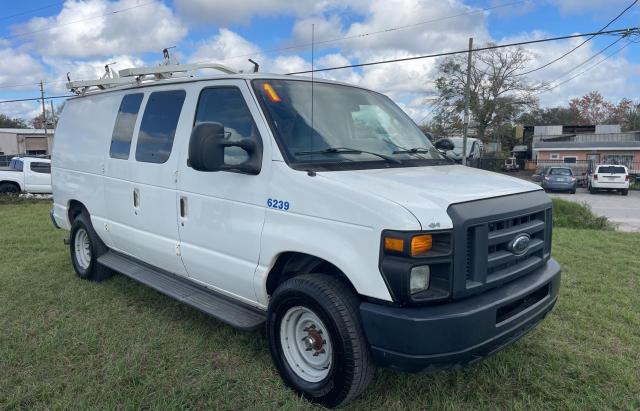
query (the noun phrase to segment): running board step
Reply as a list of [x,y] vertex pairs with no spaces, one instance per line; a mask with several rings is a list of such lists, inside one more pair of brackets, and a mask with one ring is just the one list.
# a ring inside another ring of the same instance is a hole
[[114,252],[110,251],[98,258],[98,263],[135,280],[226,323],[238,328],[248,330],[257,328],[265,322],[266,314],[258,309],[234,301],[230,298],[213,291],[192,283],[188,280],[154,268],[130,258]]

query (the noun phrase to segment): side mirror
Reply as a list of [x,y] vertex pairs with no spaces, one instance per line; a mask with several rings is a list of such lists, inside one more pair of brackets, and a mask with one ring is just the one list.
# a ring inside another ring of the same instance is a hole
[[436,141],[435,145],[436,149],[437,149],[444,152],[453,150],[455,147],[453,143],[450,140],[446,139],[441,139],[437,141]]
[[[210,172],[223,171],[236,171],[248,174],[260,174],[262,160],[262,148],[255,140],[247,138],[237,141],[231,141],[226,139],[224,126],[220,123],[212,122],[205,122],[197,125],[191,133],[187,165],[198,171]],[[241,157],[241,161],[233,161],[232,157]],[[238,152],[242,153],[242,156],[237,156]]]

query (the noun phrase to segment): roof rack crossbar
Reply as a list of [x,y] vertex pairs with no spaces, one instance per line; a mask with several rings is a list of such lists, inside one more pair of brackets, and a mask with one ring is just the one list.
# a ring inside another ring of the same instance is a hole
[[181,77],[188,76],[193,76],[197,70],[211,69],[219,71],[226,74],[236,74],[236,71],[224,65],[216,63],[197,63],[182,65],[166,65],[151,67],[131,68],[120,70],[117,75],[109,75],[96,80],[74,81],[69,81],[66,87],[76,94],[83,95],[94,88],[101,90],[121,86],[132,85],[140,85],[145,81],[161,80],[172,78],[176,74]]

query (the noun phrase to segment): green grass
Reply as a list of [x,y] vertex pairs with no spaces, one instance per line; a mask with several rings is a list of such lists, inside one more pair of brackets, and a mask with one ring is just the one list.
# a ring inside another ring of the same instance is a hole
[[553,219],[554,227],[563,228],[602,230],[615,230],[615,225],[609,221],[606,217],[595,215],[587,204],[554,198],[553,200]]
[[[240,332],[119,275],[100,284],[78,280],[71,269],[67,247],[62,244],[65,232],[53,229],[48,218],[49,202],[0,205],[0,220],[3,231],[0,246],[0,409],[248,409],[310,409],[317,408],[299,399],[283,386],[271,361],[262,332]],[[485,361],[465,370],[412,375],[379,370],[371,387],[346,409],[466,410],[471,409],[563,409],[567,410],[640,409],[640,235],[607,231],[556,229],[554,235],[554,254],[563,266],[562,289],[557,307],[536,330],[512,346]]]

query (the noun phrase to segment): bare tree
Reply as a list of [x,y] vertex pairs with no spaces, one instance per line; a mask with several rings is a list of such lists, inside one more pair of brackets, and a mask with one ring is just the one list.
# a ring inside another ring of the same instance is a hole
[[[470,112],[479,138],[483,139],[488,133],[513,120],[527,108],[537,105],[536,92],[543,89],[542,84],[532,84],[524,77],[517,74],[527,67],[530,58],[522,48],[501,48],[474,52],[471,73],[470,96]],[[467,57],[462,54],[445,59],[439,66],[439,76],[436,81],[436,87],[440,96],[440,106],[433,120],[440,122],[444,121],[455,128],[461,128],[464,105],[464,93],[466,81]]]

